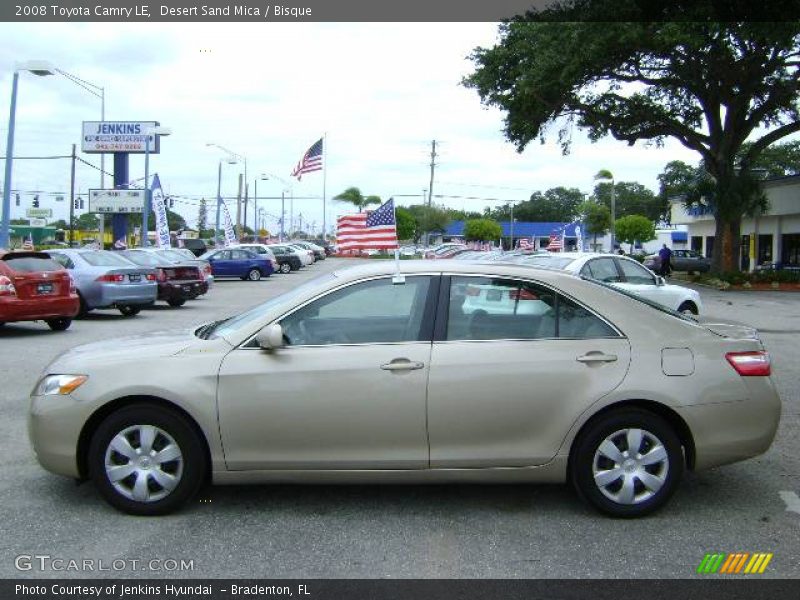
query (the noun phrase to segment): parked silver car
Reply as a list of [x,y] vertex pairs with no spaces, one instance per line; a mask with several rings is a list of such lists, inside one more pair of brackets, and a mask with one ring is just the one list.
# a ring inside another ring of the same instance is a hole
[[[104,341],[68,351],[48,366],[36,382],[30,402],[29,433],[39,462],[49,471],[80,479],[90,478],[113,507],[133,514],[156,515],[173,511],[190,499],[207,480],[220,484],[271,482],[571,482],[583,498],[604,513],[626,517],[645,515],[664,505],[676,489],[685,468],[700,470],[742,460],[767,451],[778,427],[781,403],[770,376],[770,359],[753,330],[738,326],[708,326],[605,284],[558,271],[497,263],[402,261],[400,275],[392,261],[377,261],[320,277],[237,316],[189,330]],[[543,302],[549,310],[464,312],[464,296],[453,292],[467,284],[499,290],[502,303]]]
[[46,252],[68,270],[77,288],[81,306],[79,315],[85,315],[88,311],[105,308],[117,308],[124,316],[132,316],[138,314],[142,307],[151,305],[156,301],[158,289],[155,273],[152,269],[134,265],[129,261],[111,251],[80,249],[47,250]]

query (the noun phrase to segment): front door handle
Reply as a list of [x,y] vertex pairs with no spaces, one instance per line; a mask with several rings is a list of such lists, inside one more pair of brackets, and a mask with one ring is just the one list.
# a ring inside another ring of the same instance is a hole
[[576,360],[583,363],[608,362],[614,362],[618,360],[618,356],[610,354],[606,354],[599,352],[590,352],[582,356],[577,357]]
[[424,367],[424,363],[420,362],[413,362],[406,359],[396,359],[388,363],[381,365],[381,369],[391,371],[405,371],[422,369]]

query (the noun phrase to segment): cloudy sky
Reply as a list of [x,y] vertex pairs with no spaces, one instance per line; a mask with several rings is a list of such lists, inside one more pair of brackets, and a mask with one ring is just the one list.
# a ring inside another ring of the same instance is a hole
[[[264,172],[274,177],[258,183],[258,196],[279,196],[285,186],[275,176],[292,184],[294,218],[322,228],[323,174],[307,174],[300,183],[289,177],[293,167],[312,143],[327,132],[327,225],[348,208],[329,199],[351,185],[384,198],[396,196],[399,204],[412,204],[428,188],[430,141],[439,143],[434,194],[481,198],[437,200],[454,207],[478,210],[500,202],[491,199],[525,200],[532,191],[562,185],[591,192],[594,174],[602,167],[611,170],[620,181],[637,181],[657,190],[656,176],[670,159],[697,162],[695,154],[670,141],[664,148],[632,147],[610,139],[592,144],[577,130],[571,155],[564,157],[553,138],[546,145],[532,144],[520,155],[502,136],[502,113],[482,107],[476,93],[458,84],[473,66],[467,57],[474,47],[494,44],[498,26],[488,23],[444,24],[280,24],[8,24],[0,24],[0,134],[5,141],[13,64],[39,58],[106,89],[106,118],[110,120],[158,120],[174,134],[162,140],[162,153],[151,158],[151,173],[158,172],[166,193],[183,196],[174,207],[194,225],[200,197],[215,198],[218,162],[225,154],[205,144],[214,142],[246,157],[252,195],[253,180]],[[40,78],[23,73],[19,87],[15,156],[69,154],[72,142],[80,148],[81,120],[99,120],[100,101],[61,76]],[[66,193],[69,189],[69,161],[17,160],[14,164],[12,187],[23,191],[21,207],[12,206],[12,218],[22,217],[34,190]],[[99,187],[99,171],[80,164],[77,171],[77,191]],[[224,164],[223,195],[235,196],[239,166]],[[41,206],[54,208],[56,219],[68,215],[68,204],[43,193]],[[272,229],[280,212],[280,200],[265,199],[258,202],[271,216],[266,223]],[[144,176],[143,157],[131,156],[131,179]],[[81,156],[99,166],[99,154]]]

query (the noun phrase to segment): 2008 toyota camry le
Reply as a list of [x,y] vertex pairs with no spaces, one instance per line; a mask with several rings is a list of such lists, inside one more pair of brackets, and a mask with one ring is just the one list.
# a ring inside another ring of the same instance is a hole
[[[768,450],[780,420],[780,401],[770,376],[770,359],[753,330],[735,325],[708,325],[599,282],[560,272],[517,265],[453,262],[444,266],[427,261],[378,261],[325,275],[239,315],[190,330],[91,344],[66,352],[47,367],[32,392],[28,428],[38,460],[48,471],[79,479],[91,479],[108,502],[124,512],[141,515],[165,514],[180,507],[205,484],[336,482],[473,482],[478,483],[571,482],[581,497],[604,513],[623,518],[644,515],[662,507],[674,492],[685,469],[705,469],[750,458]],[[483,299],[478,309],[467,301],[476,294]]]

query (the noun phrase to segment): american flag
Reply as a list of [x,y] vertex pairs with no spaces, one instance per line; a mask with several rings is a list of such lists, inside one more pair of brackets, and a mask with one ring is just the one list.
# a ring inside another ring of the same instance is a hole
[[563,244],[561,236],[557,233],[553,232],[550,236],[548,246],[545,248],[549,251],[561,251],[563,248]]
[[321,137],[317,142],[312,145],[304,155],[291,174],[291,176],[297,177],[298,181],[301,180],[302,175],[307,173],[322,170],[323,166],[323,140]]
[[533,249],[534,245],[529,239],[526,238],[522,238],[518,240],[518,245],[521,250],[526,250]]
[[392,198],[371,213],[362,213],[340,216],[337,220],[337,242],[339,249],[344,251],[366,249],[393,249],[398,247],[394,206]]

